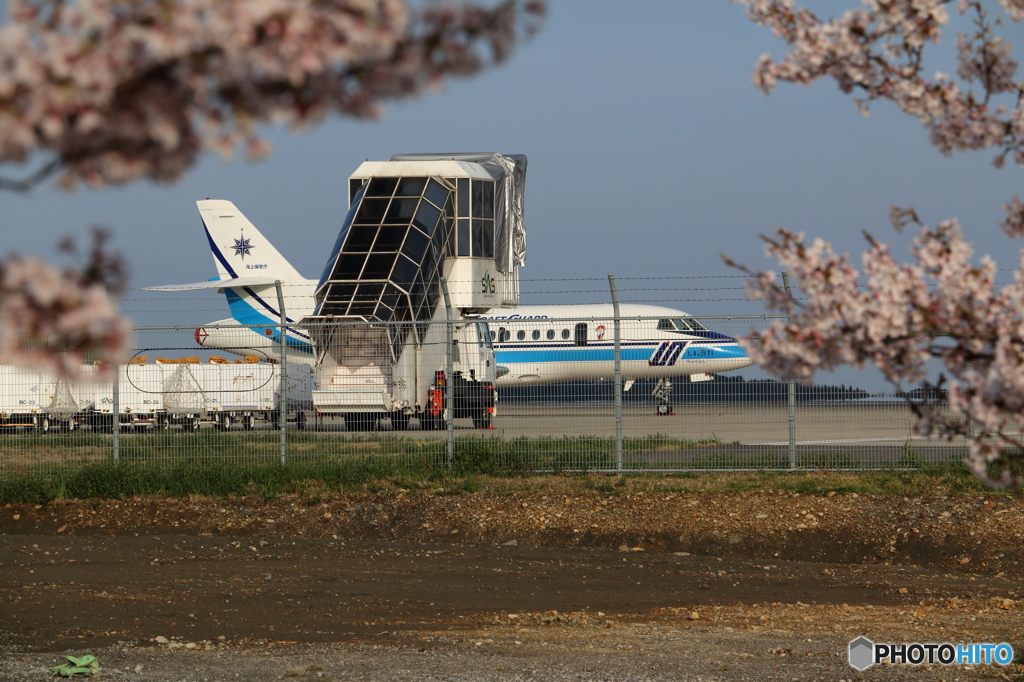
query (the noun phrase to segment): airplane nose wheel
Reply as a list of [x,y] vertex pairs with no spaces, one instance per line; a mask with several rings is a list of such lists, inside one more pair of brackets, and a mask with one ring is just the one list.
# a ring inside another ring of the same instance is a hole
[[659,380],[651,394],[661,402],[656,409],[656,416],[672,416],[674,414],[670,400],[672,389],[671,381],[665,378]]

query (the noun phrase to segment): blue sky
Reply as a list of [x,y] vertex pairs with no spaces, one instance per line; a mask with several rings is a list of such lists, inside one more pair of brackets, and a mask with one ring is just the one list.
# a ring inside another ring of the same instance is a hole
[[[768,267],[757,235],[779,225],[827,238],[841,251],[862,250],[862,228],[888,240],[907,243],[887,225],[889,204],[914,205],[926,221],[958,216],[981,252],[994,254],[1004,268],[1015,267],[1017,247],[997,229],[1002,203],[1019,191],[1020,169],[994,170],[990,151],[945,158],[932,148],[920,124],[883,102],[865,119],[830,80],[807,87],[783,86],[768,98],[750,84],[751,70],[760,53],[784,54],[784,45],[726,0],[683,2],[665,0],[554,2],[544,30],[505,65],[470,80],[448,82],[444,90],[388,106],[382,118],[371,123],[332,119],[305,133],[267,130],[276,151],[260,164],[224,163],[210,154],[177,184],[136,183],[119,188],[65,192],[46,185],[24,196],[0,192],[1,251],[53,257],[53,244],[67,234],[84,235],[91,224],[108,225],[131,268],[131,287],[204,280],[215,275],[194,202],[205,197],[231,199],[303,274],[316,277],[344,216],[346,178],[363,159],[383,160],[395,153],[469,151],[524,153],[529,157],[526,209],[528,248],[524,280],[628,277],[730,276],[719,257],[722,252],[756,267]],[[197,324],[227,316],[227,307],[215,300],[157,298],[132,293],[124,306],[142,324]],[[672,291],[630,294],[706,315],[754,312],[750,304],[717,299],[740,298],[740,290],[686,294]],[[571,292],[604,286],[603,282],[524,282],[525,291]],[[603,294],[562,294],[533,300],[607,300]],[[850,1],[812,3],[826,13],[855,5]],[[706,285],[697,280],[670,283],[670,287]],[[9,177],[20,169],[0,168]]]

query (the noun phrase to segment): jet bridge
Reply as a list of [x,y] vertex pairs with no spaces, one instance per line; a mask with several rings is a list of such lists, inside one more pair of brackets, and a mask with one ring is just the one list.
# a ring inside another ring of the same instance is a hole
[[[461,316],[519,304],[519,269],[525,263],[525,230],[523,220],[526,156],[490,154],[397,155],[386,161],[366,161],[348,178],[349,209],[315,291],[316,309],[306,320],[318,352],[320,389],[314,394],[314,406],[326,413],[362,414],[361,422],[371,421],[365,414],[391,414],[393,425],[423,412],[443,368],[448,340],[444,335],[446,314],[441,287],[442,276],[447,279],[450,299],[458,325],[454,341],[480,347],[479,353],[460,353],[451,382],[468,381],[493,386],[494,359],[486,335]],[[452,405],[455,414],[470,416],[464,408]]]

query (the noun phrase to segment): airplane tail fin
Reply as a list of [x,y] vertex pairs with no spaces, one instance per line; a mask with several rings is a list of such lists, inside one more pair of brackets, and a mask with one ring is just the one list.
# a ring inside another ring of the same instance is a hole
[[281,255],[259,231],[229,200],[206,200],[196,201],[220,279],[247,277],[257,277],[286,282],[298,282],[303,278],[288,261]]

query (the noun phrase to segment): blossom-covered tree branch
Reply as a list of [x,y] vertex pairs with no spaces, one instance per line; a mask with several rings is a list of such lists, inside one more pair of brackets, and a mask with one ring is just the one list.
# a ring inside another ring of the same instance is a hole
[[[948,411],[929,401],[911,401],[923,433],[948,438],[965,436],[970,444],[969,465],[977,476],[993,486],[1022,486],[1024,479],[1014,474],[1024,443],[1024,284],[1022,252],[1013,284],[997,287],[995,262],[986,256],[975,262],[957,220],[945,220],[933,228],[923,225],[914,209],[890,208],[890,220],[896,229],[918,225],[911,264],[899,264],[887,247],[865,232],[869,245],[859,270],[820,239],[807,243],[805,236],[780,229],[767,239],[766,253],[791,273],[803,296],[795,302],[777,285],[773,272],[756,272],[725,260],[753,276],[748,294],[790,317],[743,341],[751,356],[773,375],[809,382],[817,371],[845,365],[876,366],[908,401],[911,387],[926,383],[926,362],[939,359],[945,369],[939,383],[948,390]],[[1017,23],[1024,15],[1024,0],[999,0],[996,19],[983,1],[958,0],[955,11],[970,18],[974,32],[957,36],[958,79],[942,73],[925,76],[925,49],[939,40],[950,16],[943,0],[864,0],[864,7],[826,21],[786,0],[736,0],[747,6],[750,19],[769,28],[792,48],[781,61],[762,55],[755,69],[753,82],[768,94],[781,81],[805,84],[829,75],[844,93],[857,93],[856,105],[865,115],[875,100],[888,100],[920,121],[941,153],[995,148],[995,166],[1002,167],[1007,159],[1024,167],[1024,83],[1019,82],[1010,44],[997,34],[1006,19]],[[1012,237],[1024,236],[1024,203],[1015,197],[1004,205],[1003,230]]]
[[[430,2],[413,4],[404,0],[9,0],[10,21],[0,27],[0,163],[10,169],[0,181],[0,190],[27,191],[54,174],[66,189],[83,183],[96,187],[138,180],[171,181],[181,177],[208,149],[229,158],[239,148],[251,160],[267,155],[270,146],[259,135],[260,126],[282,124],[299,130],[332,115],[361,118],[377,117],[384,102],[414,95],[451,77],[469,76],[508,58],[516,44],[536,31],[547,7],[541,0]],[[11,258],[0,264],[3,281],[0,302],[0,362],[42,365],[75,375],[74,363],[54,354],[57,348],[102,350],[99,355],[111,360],[127,351],[129,334],[110,303],[101,303],[104,281],[83,276],[102,262],[63,272],[34,260]]]

